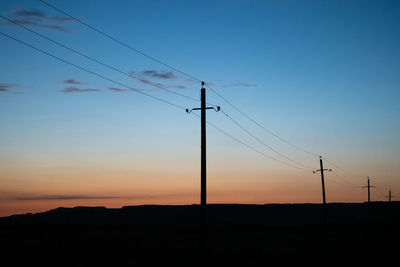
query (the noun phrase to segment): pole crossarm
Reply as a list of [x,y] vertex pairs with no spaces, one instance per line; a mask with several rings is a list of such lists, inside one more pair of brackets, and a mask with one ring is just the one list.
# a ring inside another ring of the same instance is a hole
[[331,169],[322,169],[324,170],[319,169],[318,170],[314,170],[313,173],[316,173],[322,171],[327,171],[331,172],[333,170]]
[[322,156],[319,156],[320,160],[320,169],[314,170],[313,171],[314,174],[318,172],[322,172],[327,171],[331,172],[333,170],[331,169],[326,169],[325,167],[325,169],[321,166],[323,166],[322,163]]
[[[212,109],[216,111],[216,112],[220,111],[220,106],[215,106],[217,107],[207,107],[204,109]],[[194,108],[192,109],[186,109],[187,114],[188,113],[189,113],[193,112],[191,111],[202,110],[202,108]]]

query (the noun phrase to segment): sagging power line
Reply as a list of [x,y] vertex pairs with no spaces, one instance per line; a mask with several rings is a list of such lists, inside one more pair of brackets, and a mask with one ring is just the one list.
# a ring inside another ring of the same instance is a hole
[[[25,26],[0,14],[0,17],[36,35],[57,45],[76,54],[100,65],[124,75],[130,78],[133,78],[139,81],[143,82],[143,79],[132,73],[125,72],[119,69],[101,61],[94,58],[76,50],[69,47],[44,35]],[[169,89],[164,86],[163,86],[149,82],[147,82],[148,85],[164,90],[168,92],[188,99],[194,101],[199,101],[198,99],[179,93]]]
[[161,60],[157,59],[130,45],[116,38],[93,26],[88,24],[74,16],[73,16],[65,11],[43,0],[38,0],[41,2],[51,8],[55,10],[76,21],[86,27],[94,31],[115,42],[135,52],[140,54],[145,57],[177,72],[194,80],[200,82],[201,80],[181,70],[161,61]]
[[275,133],[259,123],[248,115],[242,111],[234,105],[219,93],[209,85],[206,86],[211,90],[219,97],[238,112],[249,120],[268,133],[283,142],[297,149],[313,156],[318,156],[318,154],[312,152],[304,149],[290,142],[276,134]]
[[[76,21],[82,25],[94,31],[115,42],[135,52],[140,54],[145,57],[166,67],[171,69],[189,78],[199,82],[202,80],[184,71],[162,61],[128,44],[93,26],[87,23],[54,5],[47,2],[48,1],[40,0],[39,1],[51,8]],[[251,121],[266,131],[280,140],[284,142],[297,149],[314,156],[318,156],[318,154],[311,152],[296,145],[290,142],[276,134],[259,123],[243,112],[234,105],[224,97],[220,94],[208,84],[206,82],[206,86],[227,103],[244,116]]]
[[[145,57],[172,70],[173,70],[195,81],[200,82],[200,79],[180,69],[150,55],[149,54],[126,43],[98,28],[94,26],[89,24],[65,11],[58,7],[43,0],[39,0],[40,2],[53,9],[74,20],[84,26],[90,29],[120,45],[125,47],[134,52],[140,54]],[[242,115],[262,129],[279,140],[298,150],[310,155],[317,157],[319,156],[317,153],[313,152],[295,144],[282,137],[261,124],[244,112],[237,107],[226,98],[219,93],[213,88],[209,84],[205,83],[207,87],[223,100],[229,105]],[[325,160],[335,166],[336,168],[354,176],[365,177],[365,176],[357,174],[353,174],[340,167],[336,164],[324,157]]]
[[105,76],[80,66],[76,64],[61,58],[48,52],[44,50],[29,44],[23,41],[13,37],[5,33],[1,32],[0,33],[0,34],[19,43],[24,45],[49,56],[60,61],[86,72],[101,78],[109,82],[111,82],[136,92],[153,99],[164,103],[180,109],[186,110],[186,108],[177,104],[168,101],[158,97],[151,95],[140,90],[129,86],[109,78],[105,77]]
[[220,111],[227,117],[236,125],[244,131],[250,136],[261,144],[280,156],[295,164],[299,165],[304,168],[307,169],[312,170],[312,167],[309,166],[295,160],[294,160],[287,156],[281,153],[269,145],[264,142],[259,138],[253,134],[239,123],[230,116],[225,112],[222,110]]
[[[207,121],[207,125],[208,124],[215,129],[221,133],[228,137],[252,151],[257,153],[263,156],[264,157],[269,159],[287,166],[293,168],[304,171],[308,173],[309,173],[309,170],[307,169],[302,168],[298,166],[294,165],[288,163],[268,155],[261,151],[251,146],[223,130],[214,124],[209,121]],[[193,113],[190,114],[193,114],[200,118],[197,114]]]

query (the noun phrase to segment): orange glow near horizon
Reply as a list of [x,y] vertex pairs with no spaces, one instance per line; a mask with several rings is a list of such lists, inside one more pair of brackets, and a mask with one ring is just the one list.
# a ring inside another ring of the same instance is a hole
[[[92,206],[104,206],[108,208],[119,208],[123,206],[148,204],[171,205],[198,204],[200,197],[199,187],[200,183],[199,175],[194,172],[170,172],[166,173],[154,171],[121,170],[102,168],[93,169],[43,168],[37,169],[27,168],[23,169],[3,171],[4,177],[9,177],[2,181],[3,194],[0,205],[0,216],[6,216],[14,214],[41,212],[59,207]],[[320,176],[310,175],[297,176],[295,183],[291,181],[293,173],[282,173],[273,169],[266,172],[256,171],[251,172],[247,171],[232,173],[221,171],[208,171],[208,203],[229,203],[252,204],[285,203],[320,203],[321,199]],[[364,192],[360,189],[346,189],[327,180],[327,198],[329,202],[356,202],[364,199]]]

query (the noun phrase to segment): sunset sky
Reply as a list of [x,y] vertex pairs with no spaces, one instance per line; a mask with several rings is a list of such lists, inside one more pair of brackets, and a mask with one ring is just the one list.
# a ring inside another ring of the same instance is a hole
[[[46,0],[51,4],[152,57],[204,81],[242,112],[283,139],[316,155],[301,151],[270,134],[249,120],[207,87],[207,103],[221,106],[222,112],[207,110],[207,120],[242,143],[236,141],[209,125],[207,129],[208,203],[297,203],[321,201],[321,179],[311,170],[320,168],[317,155],[325,156],[324,167],[333,169],[326,177],[327,202],[361,202],[367,200],[366,184],[368,175],[376,187],[372,192],[372,200],[384,201],[389,189],[400,197],[400,1],[143,1],[79,0],[65,1]],[[182,109],[148,97],[121,85],[125,85],[185,108],[199,107],[200,102],[176,95],[170,90],[199,100],[201,83],[116,43],[39,1],[25,0],[1,0],[0,6],[1,15],[44,36],[138,78],[132,78],[88,60],[0,17],[0,32],[117,82],[116,84],[62,62],[0,34],[0,216],[22,213],[44,211],[55,207],[90,206],[118,207],[143,204],[191,204],[200,202],[200,119]],[[238,127],[223,112],[232,118],[259,140],[284,156],[279,155]],[[249,149],[243,143],[264,154]],[[304,165],[297,165],[288,158]]]

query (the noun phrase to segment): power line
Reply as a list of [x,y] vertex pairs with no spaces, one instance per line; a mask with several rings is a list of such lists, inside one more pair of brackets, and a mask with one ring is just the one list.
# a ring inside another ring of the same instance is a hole
[[185,72],[180,70],[149,55],[145,53],[138,49],[137,49],[126,43],[121,41],[114,37],[95,27],[90,25],[75,17],[55,6],[43,0],[38,0],[41,2],[51,8],[73,19],[83,25],[93,30],[111,40],[133,51],[142,55],[147,58],[173,70],[194,80],[200,82],[201,80]]
[[[80,19],[53,5],[43,0],[38,0],[41,2],[51,8],[67,16],[83,25],[88,28],[95,31],[100,34],[113,41],[133,51],[140,54],[145,57],[153,61],[173,70],[191,79],[196,81],[201,82],[201,79],[195,77],[173,66],[153,57],[130,45],[122,41],[121,41],[114,37],[97,28],[86,23]],[[170,92],[187,98],[191,100],[198,101],[198,99],[187,96],[167,89],[166,87],[161,88]],[[217,106],[217,105],[208,102],[206,103],[210,105]]]
[[[333,166],[345,173],[351,176],[356,177],[357,177],[365,179],[366,176],[367,178],[367,175],[364,175],[352,172],[349,171],[340,167],[336,164],[331,161],[330,161],[325,158],[323,158]],[[380,187],[385,190],[389,188],[381,184],[376,182],[376,180],[374,180],[374,182],[377,187]],[[336,173],[335,172],[336,176],[340,177],[345,180],[344,178],[339,175],[339,174]],[[347,181],[349,183],[353,185],[356,185],[352,183]]]
[[385,186],[384,186],[381,184],[376,182],[376,180],[374,181],[375,185],[376,185],[381,188],[386,190],[390,188]]
[[[171,69],[193,80],[200,82],[201,80],[179,69],[156,58],[151,56],[132,46],[114,37],[95,27],[90,25],[55,6],[43,0],[38,0],[41,2],[51,8],[73,19],[88,28],[95,31],[100,34],[113,41],[133,51],[140,54],[145,57],[166,67]],[[207,87],[237,111],[245,117],[267,132],[281,141],[301,151],[310,155],[318,157],[319,155],[311,151],[305,149],[281,137],[258,122],[242,111],[225,98],[209,85],[207,83]],[[345,170],[328,160],[324,157],[325,160],[330,163],[337,168],[349,174],[361,177],[366,177],[363,175],[355,174]]]
[[[0,17],[26,30],[34,34],[55,44],[74,53],[79,55],[96,63],[115,71],[131,78],[133,78],[143,82],[143,79],[132,74],[123,71],[119,69],[96,59],[76,50],[69,47],[44,35],[33,30],[19,23],[4,16],[0,14]],[[198,102],[199,100],[174,91],[168,89],[163,86],[152,83],[145,83],[150,85],[169,92],[176,95]]]
[[347,187],[348,185],[348,184],[334,180],[332,177],[325,177],[327,178],[327,182],[328,181],[335,184]]
[[[297,149],[314,156],[318,156],[318,154],[312,152],[304,149],[290,142],[276,134],[264,126],[259,123],[243,112],[224,97],[209,85],[206,86],[211,90],[219,97],[227,103],[233,108],[249,120],[270,134],[274,136],[280,140]],[[234,123],[251,136],[259,141],[272,150],[276,153],[291,161],[303,166],[310,168],[312,167],[310,167],[300,163],[285,156],[280,153],[264,143],[245,129],[235,121],[223,111],[222,111],[227,117],[231,119]],[[325,157],[323,157],[323,159],[338,169],[348,174],[353,176],[357,176],[363,178],[367,176],[363,175],[348,171],[347,170],[340,167],[336,164],[329,160]],[[341,177],[336,173],[335,172],[336,176]],[[344,179],[343,177],[340,178]],[[353,185],[355,184],[350,183]]]
[[333,174],[341,180],[348,185],[355,186],[353,187],[358,187],[358,185],[354,183],[350,182],[342,176],[338,174],[335,170],[332,170]]
[[146,96],[158,101],[168,104],[177,108],[183,109],[186,110],[186,108],[182,106],[173,103],[155,96],[151,95],[140,90],[129,86],[111,79],[92,71],[80,66],[61,58],[41,49],[27,43],[2,32],[0,32],[0,34],[19,43],[29,47],[35,50],[47,55],[81,70],[91,74],[118,85],[129,89]]
[[219,97],[223,100],[233,108],[245,117],[264,130],[268,133],[272,135],[280,140],[285,143],[299,150],[311,155],[319,157],[318,156],[320,155],[317,154],[304,149],[290,142],[276,134],[259,123],[248,115],[243,112],[229,101],[214,89],[211,86],[207,85],[207,87],[211,90]]
[[344,172],[348,174],[349,175],[353,176],[357,176],[361,178],[365,178],[367,176],[359,174],[358,174],[348,171],[347,170],[340,167],[336,164],[335,164],[331,161],[327,159],[324,157],[323,157],[325,161],[329,162],[331,165]]
[[[192,79],[200,82],[200,79],[181,70],[173,66],[153,57],[130,45],[126,43],[121,41],[114,37],[95,27],[88,24],[65,11],[43,0],[38,0],[41,2],[51,8],[73,19],[88,28],[95,31],[100,34],[113,41],[133,51],[142,55],[151,60],[171,69],[179,73]],[[285,143],[305,153],[318,157],[319,155],[313,152],[309,151],[286,140],[264,126],[259,123],[248,115],[243,112],[229,101],[210,86],[210,85],[206,84],[206,86],[214,92],[218,96],[222,99],[237,111],[251,121],[267,132],[280,140]]]
[[[208,121],[207,120],[207,124],[208,124],[220,132],[225,135],[244,146],[253,151],[267,158],[275,161],[290,167],[302,170],[307,172],[307,173],[311,172],[309,170],[298,166],[294,165],[288,163],[275,158],[268,155],[256,149],[242,141],[226,132],[221,129],[214,124]],[[200,118],[199,115],[198,115],[194,113],[190,113],[192,114]]]
[[303,167],[308,168],[311,170],[313,169],[313,168],[307,165],[301,163],[297,161],[292,159],[281,153],[261,140],[261,139],[254,135],[244,127],[235,120],[225,112],[221,109],[221,112],[227,117],[236,125],[244,131],[250,136],[266,147],[271,150],[275,153],[288,160]]
[[[4,19],[17,25],[45,39],[66,49],[82,56],[92,61],[118,72],[131,77],[133,76],[105,63],[95,59],[60,43],[39,33],[24,26],[1,15],[0,16]],[[3,33],[0,33],[5,36],[30,47],[36,50],[46,54],[73,66],[97,76],[117,84],[131,89],[153,98],[155,97],[133,88],[123,84],[107,78],[70,62],[60,58],[45,51],[30,45],[24,42]],[[97,29],[72,16],[42,0],[38,0],[51,7],[76,20],[82,24],[125,46],[126,46],[143,55],[183,74],[192,78],[192,76],[182,72],[169,65],[157,60],[156,59],[145,54],[140,51],[125,44]],[[266,144],[252,134],[235,121],[229,115],[224,112],[225,115],[229,118],[236,124],[250,135],[256,139],[276,153],[285,158],[295,163],[306,167],[307,168],[312,168],[302,164],[287,157]],[[177,107],[185,108],[158,98],[155,99],[168,103]],[[273,158],[261,152],[258,152],[268,157],[275,160],[285,164],[284,162]],[[192,100],[198,101],[199,100],[177,93],[178,94]],[[212,126],[221,132],[228,134],[215,126],[210,124]],[[289,164],[287,164],[288,166],[297,167]],[[230,135],[229,136],[239,141],[239,140],[235,138]],[[162,89],[167,89],[162,87],[158,87]],[[134,77],[135,78],[140,80],[140,78]],[[243,145],[245,143],[240,141]],[[304,168],[299,168],[304,170]]]

